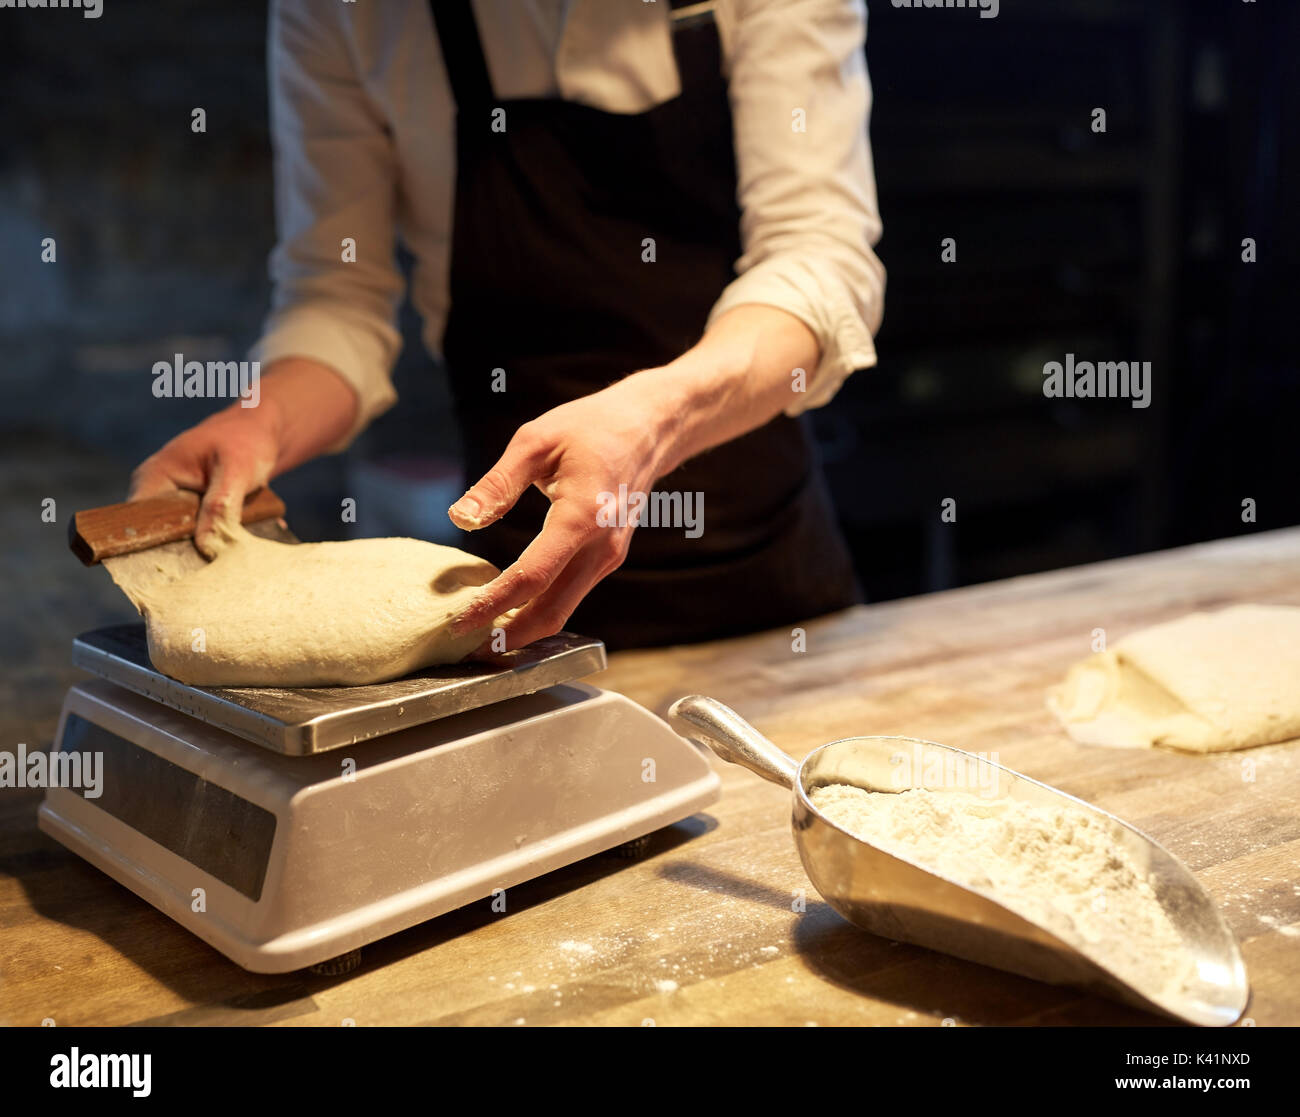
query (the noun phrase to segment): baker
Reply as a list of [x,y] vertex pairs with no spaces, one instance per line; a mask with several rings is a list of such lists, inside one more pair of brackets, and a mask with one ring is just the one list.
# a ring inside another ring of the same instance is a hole
[[[475,533],[469,546],[502,569],[466,609],[459,628],[472,629],[512,610],[505,637],[512,648],[570,626],[621,647],[690,641],[795,622],[855,603],[860,592],[818,468],[804,412],[831,399],[848,373],[876,363],[872,337],[882,314],[884,271],[872,250],[880,235],[867,128],[870,101],[861,0],[734,0],[689,4],[633,0],[449,0],[328,5],[280,0],[270,8],[269,61],[278,221],[273,307],[252,356],[262,367],[259,407],[231,406],[175,438],[135,470],[132,499],[183,489],[203,493],[197,540],[206,552],[216,524],[252,490],[314,456],[341,450],[396,399],[389,376],[401,342],[393,321],[404,287],[393,253],[399,235],[414,257],[410,297],[424,319],[426,344],[444,355],[473,485],[448,512],[455,525]],[[653,490],[690,494],[703,511],[702,531],[601,519],[602,494]]]

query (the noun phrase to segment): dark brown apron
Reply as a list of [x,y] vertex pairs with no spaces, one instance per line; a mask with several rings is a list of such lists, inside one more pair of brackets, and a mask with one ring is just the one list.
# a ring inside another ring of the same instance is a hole
[[[710,19],[674,31],[674,45],[683,92],[671,101],[639,114],[616,114],[555,98],[499,101],[493,96],[470,0],[430,0],[457,107],[457,170],[448,321],[443,346],[465,445],[465,467],[471,484],[493,467],[518,427],[557,405],[596,392],[634,371],[666,365],[697,342],[741,252],[731,120],[716,28]],[[565,627],[603,639],[611,649],[693,641],[790,624],[848,606],[861,599],[849,554],[835,522],[806,421],[780,416],[761,428],[696,457],[655,484],[657,491],[702,493],[703,533],[691,540],[681,527],[641,527],[634,533],[626,563],[592,590]],[[468,546],[504,569],[540,530],[549,501],[533,487],[500,522],[471,536]],[[656,262],[642,262],[643,238],[654,239]],[[507,391],[492,391],[495,368],[505,370]],[[490,128],[492,111],[505,109],[505,131]]]

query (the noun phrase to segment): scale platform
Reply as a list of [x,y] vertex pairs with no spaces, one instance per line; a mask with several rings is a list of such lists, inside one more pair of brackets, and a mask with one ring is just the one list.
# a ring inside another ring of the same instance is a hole
[[149,660],[144,625],[132,624],[107,627],[84,634],[74,639],[72,663],[146,697],[261,746],[293,756],[326,751],[590,675],[606,667],[605,648],[600,641],[563,632],[498,657],[499,665],[461,664],[429,668],[392,682],[367,686],[294,689],[268,688],[204,688],[189,686],[157,671]]
[[502,658],[504,664],[445,666],[377,686],[300,690],[191,688],[156,672],[148,662],[143,626],[130,624],[86,633],[74,643],[74,662],[101,676],[68,691],[52,751],[100,765],[100,795],[72,787],[51,787],[39,811],[39,827],[248,970],[283,973],[347,956],[365,944],[686,818],[717,799],[719,780],[702,750],[625,696],[575,681],[605,666],[601,642],[563,633]]

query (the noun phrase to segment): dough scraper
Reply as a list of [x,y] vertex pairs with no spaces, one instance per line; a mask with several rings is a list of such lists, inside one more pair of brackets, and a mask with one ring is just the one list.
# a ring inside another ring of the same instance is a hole
[[[138,611],[142,611],[142,594],[150,585],[165,584],[202,567],[207,561],[194,545],[193,538],[200,501],[198,493],[180,492],[144,500],[125,502],[77,512],[69,525],[69,545],[86,566],[101,564]],[[242,507],[241,521],[252,534],[288,543],[299,542],[284,523],[285,505],[271,489],[263,487],[248,496]]]

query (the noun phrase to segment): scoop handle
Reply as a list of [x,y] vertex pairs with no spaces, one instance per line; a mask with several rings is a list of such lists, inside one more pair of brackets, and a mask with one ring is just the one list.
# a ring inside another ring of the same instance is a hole
[[800,765],[759,732],[731,708],[714,699],[699,695],[689,695],[675,701],[668,711],[668,720],[679,734],[705,745],[725,761],[743,766],[763,778],[788,789],[793,787]]

